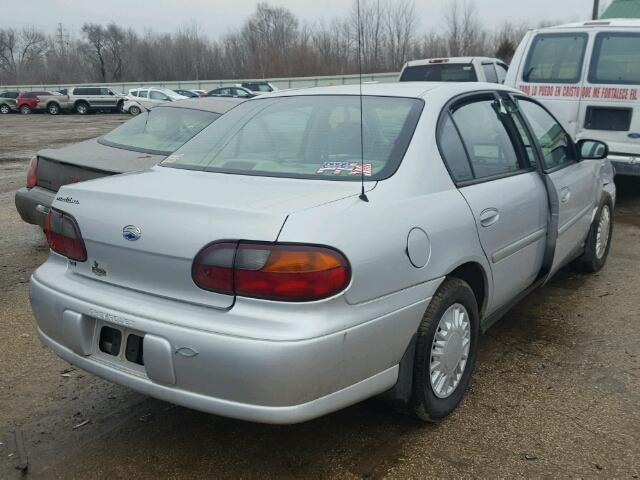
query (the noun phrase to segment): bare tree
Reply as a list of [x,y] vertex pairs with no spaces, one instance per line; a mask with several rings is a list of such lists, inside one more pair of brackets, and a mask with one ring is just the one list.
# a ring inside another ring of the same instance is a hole
[[449,56],[465,56],[474,55],[486,51],[487,36],[487,32],[481,27],[477,17],[475,6],[470,0],[451,0],[449,9],[445,14],[445,34],[447,38],[449,52]]
[[89,50],[94,62],[98,67],[100,75],[100,81],[107,82],[106,66],[107,34],[104,27],[102,25],[90,23],[85,23],[82,28],[82,31],[86,37],[88,44]]
[[48,47],[47,39],[45,35],[33,27],[25,27],[19,31],[12,28],[0,30],[0,69],[7,77],[10,81],[19,82],[27,75],[29,70],[40,66]]

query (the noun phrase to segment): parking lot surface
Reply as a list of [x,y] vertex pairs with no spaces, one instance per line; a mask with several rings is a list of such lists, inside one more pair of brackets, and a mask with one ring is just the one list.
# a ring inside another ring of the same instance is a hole
[[294,426],[265,426],[216,417],[154,400],[71,367],[38,342],[27,292],[30,273],[47,258],[48,248],[40,230],[21,221],[12,202],[15,191],[23,185],[28,160],[38,149],[96,137],[131,117],[118,115],[63,116],[33,115],[4,115],[0,121],[0,478],[22,478],[15,466],[26,461],[30,478],[209,478],[213,477],[286,478],[469,478],[566,477],[639,478],[640,469],[640,180],[618,181],[619,197],[611,256],[603,272],[590,276],[564,271],[543,288],[529,296],[481,338],[479,357],[471,387],[460,408],[447,421],[434,425],[420,423],[391,412],[381,400],[373,399],[317,420]]

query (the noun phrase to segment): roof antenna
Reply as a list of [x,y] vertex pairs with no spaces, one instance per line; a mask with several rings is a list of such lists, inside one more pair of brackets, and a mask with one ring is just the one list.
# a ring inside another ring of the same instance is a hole
[[364,150],[363,127],[363,105],[362,82],[362,57],[361,52],[362,34],[360,0],[357,0],[357,16],[358,38],[358,53],[359,75],[359,91],[360,113],[360,130],[361,152],[361,193],[358,198],[365,202],[370,202],[365,192],[364,175]]

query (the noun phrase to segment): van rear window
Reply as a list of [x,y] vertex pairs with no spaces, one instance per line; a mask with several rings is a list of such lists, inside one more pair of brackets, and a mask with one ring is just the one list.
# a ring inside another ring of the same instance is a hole
[[539,34],[535,36],[531,45],[523,73],[523,81],[530,83],[579,83],[584,59],[586,45],[588,37],[586,33],[565,33],[557,34]]
[[593,56],[590,68],[589,81],[596,84],[640,84],[640,34],[631,33],[601,32],[596,37]]

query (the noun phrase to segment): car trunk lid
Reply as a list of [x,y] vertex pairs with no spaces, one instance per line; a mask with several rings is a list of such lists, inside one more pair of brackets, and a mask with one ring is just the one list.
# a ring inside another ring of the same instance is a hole
[[[191,271],[193,259],[203,247],[215,241],[233,240],[275,241],[289,213],[314,207],[357,194],[359,185],[351,182],[318,181],[233,175],[155,167],[150,170],[63,187],[53,206],[76,217],[87,249],[88,261],[71,266],[73,272],[93,279],[168,298],[224,309],[233,306],[233,296],[206,291],[198,288],[192,280]],[[138,239],[126,239],[124,228],[140,234]]]
[[93,179],[113,174],[146,169],[160,162],[165,157],[107,146],[99,143],[98,139],[92,139],[61,148],[41,150],[38,154],[37,185],[50,190],[57,191],[61,186]]

